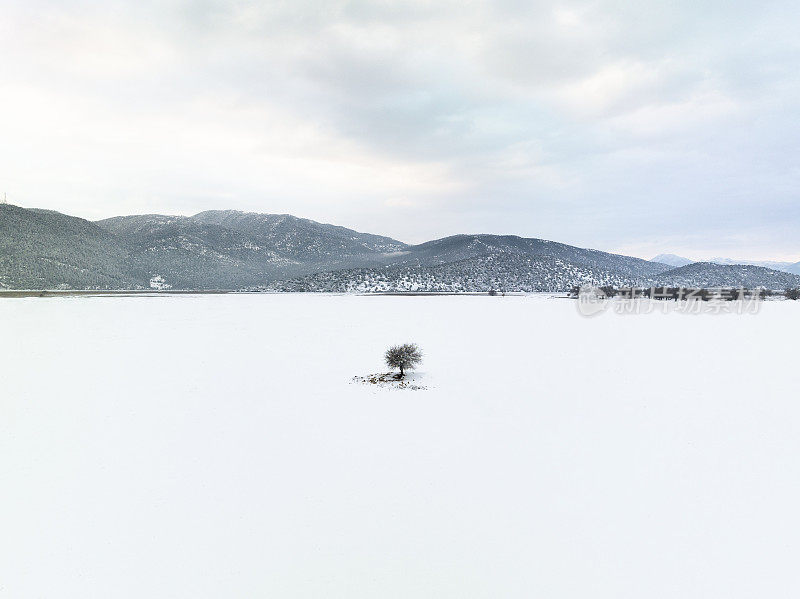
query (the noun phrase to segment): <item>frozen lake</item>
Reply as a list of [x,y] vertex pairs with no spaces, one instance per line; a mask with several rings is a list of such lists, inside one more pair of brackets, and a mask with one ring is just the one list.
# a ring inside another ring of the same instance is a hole
[[[766,303],[757,315],[604,314],[589,320],[578,315],[573,301],[543,297],[378,297],[250,294],[197,296],[4,299],[0,304],[0,473],[0,598],[90,598],[381,597],[588,597],[619,598],[797,597],[800,592],[800,417],[797,358],[800,302]],[[392,390],[351,383],[351,377],[383,371],[382,354],[390,344],[416,341],[426,355],[417,379],[427,391]]]

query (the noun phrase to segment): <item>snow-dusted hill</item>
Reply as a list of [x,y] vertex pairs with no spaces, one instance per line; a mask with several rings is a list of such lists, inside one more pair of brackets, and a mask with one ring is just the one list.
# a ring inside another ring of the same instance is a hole
[[486,235],[456,235],[409,247],[408,253],[396,258],[392,263],[399,265],[433,266],[459,262],[466,259],[489,255],[513,255],[533,257],[549,257],[565,263],[578,264],[591,269],[614,272],[618,276],[633,278],[649,277],[669,269],[669,265],[656,263],[642,259],[572,246],[547,240],[514,236]]
[[[755,261],[743,259],[733,259],[722,257],[716,257],[704,261],[722,265],[751,265],[800,275],[800,262],[762,261]],[[697,261],[673,254],[660,254],[654,257],[651,261],[663,263],[678,267],[689,265]]]
[[323,267],[347,263],[380,260],[384,254],[397,252],[406,249],[406,244],[390,238],[358,232],[344,227],[321,223],[285,214],[262,214],[225,210],[202,212],[190,218],[196,222],[217,225],[240,232],[261,245],[268,247],[290,259]]
[[752,265],[724,265],[708,262],[698,262],[662,273],[657,278],[660,284],[669,286],[688,287],[744,287],[748,288],[763,287],[770,289],[778,289],[795,288],[800,286],[800,276],[780,271]]
[[146,274],[135,269],[128,247],[115,235],[87,220],[51,211],[27,209],[8,204],[0,204],[0,288],[54,288],[58,287],[81,288],[131,288],[146,285]]
[[712,265],[686,266],[687,270],[673,269],[667,264],[534,238],[485,234],[456,235],[412,246],[384,237],[286,215],[244,213],[235,211],[206,211],[194,216],[138,215],[114,217],[93,223],[52,212],[5,206],[0,209],[0,230],[6,233],[0,244],[0,287],[89,288],[258,289],[328,291],[356,290],[483,291],[500,288],[509,291],[564,291],[581,284],[628,286],[672,285],[794,287],[800,279],[793,275],[777,276],[775,271],[753,267],[745,273],[739,268]]
[[129,251],[129,264],[138,271],[160,277],[172,287],[181,289],[236,288],[281,276],[289,272],[302,272],[300,263],[277,253],[272,246],[255,243],[250,237],[235,230],[218,225],[199,222],[187,217],[155,215],[139,215],[107,219],[96,223],[120,238]]
[[649,284],[650,279],[628,277],[618,271],[606,270],[583,264],[577,264],[549,256],[531,255],[516,252],[496,251],[496,252],[439,264],[434,266],[398,266],[352,269],[319,273],[300,278],[276,282],[266,288],[277,291],[349,292],[417,291],[424,292],[485,292],[490,290],[531,292],[536,291],[566,291],[577,285],[587,285],[640,286]]
[[741,264],[757,266],[786,272],[800,275],[800,262],[757,261],[741,260],[717,257],[707,261],[714,263],[724,265],[736,265]]
[[681,287],[762,287],[775,290],[800,287],[800,276],[754,266],[729,266],[706,263],[697,263],[655,274],[634,276],[621,269],[600,268],[591,264],[572,262],[558,258],[498,249],[490,253],[429,266],[409,265],[352,269],[324,272],[272,283],[265,288],[277,291],[346,292],[413,291],[448,292],[485,292],[493,289],[518,292],[544,291],[562,292],[581,285],[628,287],[676,286]]

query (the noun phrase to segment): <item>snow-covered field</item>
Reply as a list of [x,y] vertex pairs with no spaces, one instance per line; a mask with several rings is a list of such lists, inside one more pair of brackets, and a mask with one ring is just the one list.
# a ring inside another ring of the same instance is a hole
[[[768,302],[757,315],[578,315],[573,301],[543,297],[366,297],[306,295],[214,295],[119,298],[6,299],[0,302],[0,597],[7,598],[441,598],[779,598],[800,596],[800,407],[796,333],[800,328],[800,303]],[[416,380],[428,390],[396,390],[351,383],[351,377],[385,370],[380,360],[387,345],[417,341],[427,356]]]

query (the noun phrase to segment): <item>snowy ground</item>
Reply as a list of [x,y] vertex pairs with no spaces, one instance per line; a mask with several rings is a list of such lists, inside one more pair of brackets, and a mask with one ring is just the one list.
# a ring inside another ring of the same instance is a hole
[[[0,476],[0,598],[395,598],[428,597],[778,598],[800,596],[800,409],[796,332],[800,326],[800,302],[770,302],[756,315],[578,315],[573,301],[535,297],[374,297],[287,295],[168,296],[164,297],[7,299],[0,302]],[[352,383],[352,376],[382,372],[381,355],[388,345],[416,341],[427,355],[417,379],[427,390],[399,390]]]

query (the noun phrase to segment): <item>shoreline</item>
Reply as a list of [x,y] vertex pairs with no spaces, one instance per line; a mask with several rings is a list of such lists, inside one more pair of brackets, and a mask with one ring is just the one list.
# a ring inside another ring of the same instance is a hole
[[[105,296],[112,297],[137,296],[148,297],[168,295],[196,295],[251,294],[290,295],[294,294],[376,296],[405,296],[409,297],[446,296],[472,296],[503,297],[502,293],[492,296],[487,292],[427,292],[411,291],[407,292],[397,291],[353,293],[341,292],[310,292],[304,291],[292,292],[256,291],[230,290],[150,290],[0,290],[0,298],[73,297]],[[507,292],[505,296],[521,296],[535,294],[561,295],[561,293],[545,292]]]

